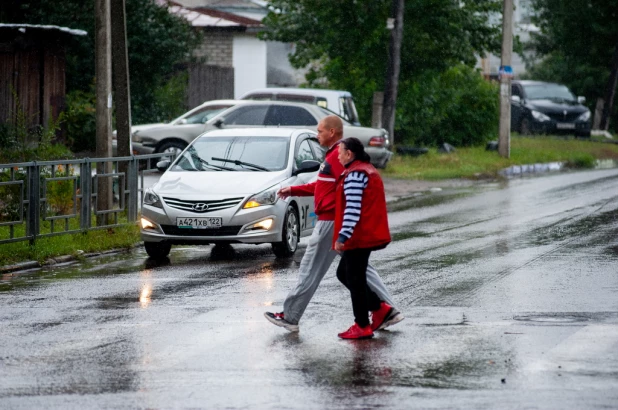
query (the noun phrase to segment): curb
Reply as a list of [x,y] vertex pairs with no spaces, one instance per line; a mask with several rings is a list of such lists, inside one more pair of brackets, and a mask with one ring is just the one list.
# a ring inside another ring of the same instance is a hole
[[[9,274],[13,272],[40,268],[47,266],[52,266],[57,264],[70,262],[85,258],[91,258],[99,256],[125,252],[130,250],[126,248],[121,248],[117,249],[113,249],[99,252],[87,253],[78,253],[78,255],[63,255],[48,259],[41,263],[37,261],[32,261],[20,262],[12,265],[0,266],[0,274]],[[140,246],[139,244],[129,249],[131,249]]]

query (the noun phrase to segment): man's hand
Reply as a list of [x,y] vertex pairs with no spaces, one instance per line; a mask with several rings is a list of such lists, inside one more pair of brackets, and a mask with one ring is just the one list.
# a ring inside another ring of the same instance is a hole
[[335,245],[335,250],[340,253],[344,250],[344,243],[340,242],[336,242]]
[[291,188],[289,187],[283,187],[285,188],[281,188],[277,193],[278,196],[282,199],[284,199],[290,196],[291,194]]

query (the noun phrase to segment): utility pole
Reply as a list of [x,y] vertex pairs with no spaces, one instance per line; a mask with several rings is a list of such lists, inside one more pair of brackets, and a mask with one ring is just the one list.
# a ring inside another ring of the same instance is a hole
[[615,47],[612,59],[610,75],[606,89],[605,101],[602,114],[600,125],[599,129],[607,131],[609,127],[610,118],[616,93],[616,87],[618,83],[618,42]]
[[511,80],[513,73],[511,66],[513,39],[513,0],[503,0],[502,46],[501,54],[500,81],[500,108],[499,131],[498,151],[501,156],[506,158],[510,158],[510,139],[511,105]]
[[[130,99],[130,88],[128,62],[127,42],[126,35],[126,15],[125,0],[111,0],[112,51],[113,82],[114,98],[116,109],[117,151],[117,155],[121,157],[126,156],[130,156],[132,152],[130,134],[131,122]],[[127,165],[123,161],[122,165]]]
[[404,0],[392,0],[391,11],[391,17],[387,22],[387,28],[391,29],[391,38],[389,46],[389,51],[384,96],[382,116],[383,126],[387,130],[391,140],[391,146],[395,141],[394,135],[395,115],[396,104],[398,89],[398,80],[400,69],[400,62],[401,48],[403,36],[403,21],[405,4]]
[[[96,158],[107,158],[112,156],[111,141],[111,110],[112,106],[111,83],[111,72],[110,5],[109,0],[95,0],[95,52],[96,62],[95,66],[96,78]],[[113,207],[111,177],[105,177],[101,175],[111,174],[111,163],[97,162],[97,199],[96,210],[101,211],[109,210]],[[97,215],[97,226],[105,225],[109,219],[107,214]]]

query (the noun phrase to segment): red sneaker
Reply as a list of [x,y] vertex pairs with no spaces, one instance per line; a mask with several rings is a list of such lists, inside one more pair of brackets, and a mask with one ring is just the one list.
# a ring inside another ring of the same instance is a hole
[[373,332],[374,331],[379,329],[391,313],[394,308],[385,302],[381,302],[380,308],[377,310],[372,312],[371,328]]
[[339,337],[343,339],[368,339],[373,337],[374,335],[370,325],[366,326],[367,327],[361,328],[356,322],[346,331],[338,334]]

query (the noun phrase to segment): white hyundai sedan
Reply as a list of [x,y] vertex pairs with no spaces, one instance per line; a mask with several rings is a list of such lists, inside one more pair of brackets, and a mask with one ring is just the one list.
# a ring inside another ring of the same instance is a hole
[[144,194],[141,222],[141,234],[148,256],[159,258],[167,256],[174,244],[188,244],[249,243],[254,244],[271,243],[274,254],[278,257],[291,256],[296,251],[300,237],[310,235],[317,219],[313,207],[313,197],[291,197],[282,200],[275,194],[281,187],[302,184],[315,180],[319,166],[324,157],[324,151],[319,144],[314,131],[288,128],[242,128],[207,132],[194,140],[173,162],[161,161],[156,165],[165,172],[157,183]]

